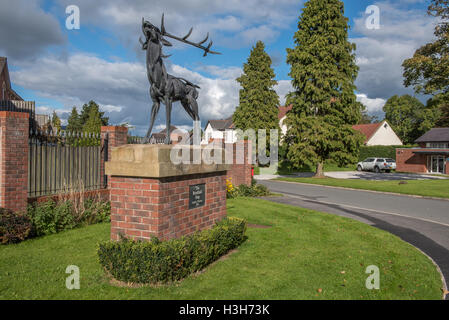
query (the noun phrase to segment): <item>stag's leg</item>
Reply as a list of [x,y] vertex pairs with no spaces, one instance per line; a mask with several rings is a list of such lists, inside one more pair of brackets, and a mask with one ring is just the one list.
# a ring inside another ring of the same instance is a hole
[[193,115],[192,118],[193,120],[198,121],[200,120],[199,116],[198,105],[196,99],[198,98],[198,94],[196,90],[193,87],[193,90],[189,92],[189,93],[186,98],[187,98],[191,110]]
[[181,103],[183,107],[188,114],[192,119],[193,120],[195,120],[195,115],[192,109],[191,108],[189,103],[187,99],[183,99],[182,101],[181,99]]
[[171,142],[170,136],[171,118],[172,100],[170,97],[166,97],[165,101],[166,109],[166,137],[165,144],[170,144]]
[[156,93],[153,88],[154,87],[151,87],[150,92],[151,98],[153,102],[152,110],[151,113],[150,126],[147,132],[144,143],[148,143],[150,139],[153,126],[159,110],[160,108],[160,101],[156,94]]

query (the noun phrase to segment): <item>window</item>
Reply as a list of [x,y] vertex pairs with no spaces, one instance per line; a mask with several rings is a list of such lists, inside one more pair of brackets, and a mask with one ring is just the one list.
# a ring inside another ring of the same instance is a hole
[[382,159],[377,159],[377,162],[384,162],[386,160]]
[[440,143],[428,143],[425,145],[429,148],[449,148],[449,143],[442,143],[438,142]]

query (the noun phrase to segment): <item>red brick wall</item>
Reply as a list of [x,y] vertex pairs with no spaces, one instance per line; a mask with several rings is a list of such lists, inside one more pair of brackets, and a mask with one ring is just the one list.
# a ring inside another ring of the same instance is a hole
[[[225,172],[210,173],[157,179],[149,178],[140,178],[112,176],[110,180],[111,220],[111,240],[118,240],[120,234],[137,239],[148,240],[151,236],[155,236],[162,240],[172,239],[191,234],[199,230],[210,228],[218,221],[226,217],[226,201]],[[200,208],[188,209],[189,193],[189,185],[206,184],[205,204]]]
[[[117,147],[122,145],[127,144],[127,138],[128,130],[126,127],[116,126],[101,126],[101,144],[102,148],[100,168],[100,174],[102,178],[102,185],[106,187],[107,181],[105,174],[105,157],[107,162],[111,157],[111,147]],[[106,149],[105,141],[107,137],[108,141],[107,146],[107,151],[108,153],[106,158],[104,153]]]
[[29,113],[0,111],[0,207],[8,208],[14,211],[22,211],[26,209],[27,203],[28,190],[27,186],[28,182],[28,147],[29,125]]
[[396,163],[397,167],[396,171],[409,172],[423,173],[427,173],[427,159],[426,155],[419,154],[415,154],[412,152],[417,150],[415,149],[410,149],[402,148],[400,149],[396,149]]
[[[248,161],[248,158],[251,159],[252,146],[250,141],[247,140],[232,144],[225,144],[222,139],[213,139],[211,142],[215,145],[233,152],[232,165],[231,163],[227,172],[227,179],[230,179],[234,186],[238,186],[242,184],[249,186],[251,185],[252,177],[252,166],[251,161]],[[248,156],[248,151],[250,153]],[[243,163],[241,161],[243,158]]]
[[[235,187],[243,184],[250,186],[252,179],[252,165],[250,161],[248,161],[248,152],[252,151],[251,141],[242,141],[242,144],[237,143],[233,145],[233,163],[228,171],[228,178],[231,178],[232,183]],[[243,156],[244,163],[240,163],[242,158],[242,152]],[[251,159],[251,152],[250,154],[249,159]]]

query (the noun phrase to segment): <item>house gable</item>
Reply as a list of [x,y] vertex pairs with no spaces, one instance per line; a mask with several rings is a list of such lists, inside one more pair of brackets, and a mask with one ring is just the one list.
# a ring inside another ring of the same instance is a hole
[[400,139],[396,134],[387,121],[382,121],[376,130],[366,142],[367,147],[368,146],[381,145],[390,146],[403,145],[402,141]]

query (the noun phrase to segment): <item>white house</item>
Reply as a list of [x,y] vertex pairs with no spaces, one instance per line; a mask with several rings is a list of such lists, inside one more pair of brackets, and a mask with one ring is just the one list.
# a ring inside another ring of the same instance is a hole
[[[202,138],[201,144],[207,144],[213,139],[224,139],[226,143],[233,143],[237,142],[237,136],[236,132],[235,127],[232,121],[232,116],[231,118],[220,120],[209,120],[204,130],[203,140]],[[287,128],[284,122],[287,112],[291,110],[293,106],[280,106],[278,114],[279,124],[281,131],[281,136],[286,134]]]
[[403,145],[402,141],[397,135],[391,127],[388,122],[384,120],[384,121],[377,123],[368,124],[354,125],[352,128],[364,134],[366,138],[364,144],[368,146],[374,146],[379,145],[390,146]]
[[204,130],[203,138],[200,144],[208,144],[211,140],[218,139],[224,139],[226,143],[236,143],[237,139],[236,133],[234,125],[232,121],[232,117],[227,119],[217,120],[210,120],[208,121]]
[[288,105],[290,106],[280,106],[279,109],[278,117],[279,121],[279,126],[281,130],[281,136],[284,136],[287,132],[287,127],[285,123],[283,122],[285,121],[287,112],[291,110],[292,109],[292,105]]

